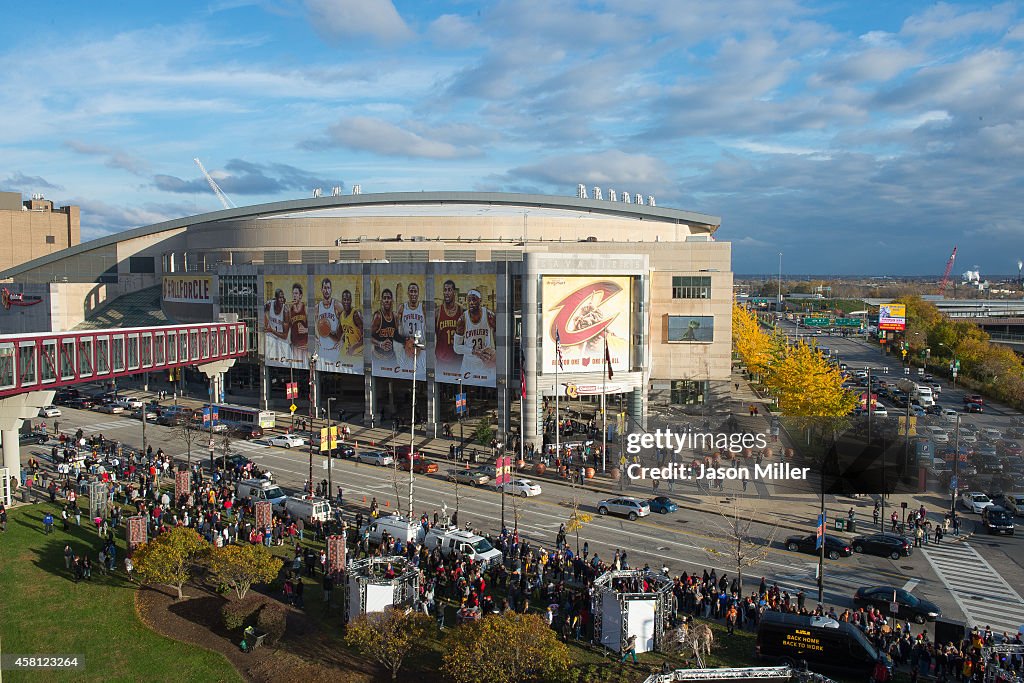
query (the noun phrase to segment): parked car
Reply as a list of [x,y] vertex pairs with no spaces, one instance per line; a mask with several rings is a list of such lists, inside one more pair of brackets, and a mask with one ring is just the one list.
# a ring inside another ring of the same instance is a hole
[[990,498],[983,493],[974,491],[965,492],[960,495],[960,503],[962,507],[969,511],[976,513],[980,513],[985,508],[993,504]]
[[968,413],[983,413],[984,409],[983,405],[978,403],[964,403],[964,411]]
[[909,557],[912,553],[912,544],[904,537],[892,534],[878,533],[854,538],[850,544],[855,553],[878,555],[896,560],[902,557]]
[[[791,536],[785,540],[785,547],[792,552],[802,552],[812,554],[818,554],[816,535],[811,534],[804,536]],[[830,559],[836,560],[842,557],[850,557],[853,553],[851,546],[844,541],[832,535],[826,535],[825,555]]]
[[[859,607],[873,606],[884,614],[913,621],[918,624],[923,624],[927,621],[932,621],[941,616],[941,610],[936,604],[928,600],[918,597],[903,589],[890,586],[860,587],[856,592],[853,599],[855,605]],[[894,602],[897,606],[896,613],[892,614],[892,606]]]
[[40,432],[31,432],[27,433],[19,433],[19,445],[40,445],[45,444],[47,440],[47,436]]
[[662,514],[666,514],[678,511],[678,505],[666,496],[658,496],[647,501],[652,513],[655,512]]
[[307,442],[302,438],[293,434],[285,434],[272,437],[267,441],[271,444],[270,445],[288,448],[299,447],[306,445]]
[[542,490],[540,486],[527,479],[517,479],[503,485],[503,492],[524,497],[540,496]]
[[998,493],[991,496],[993,503],[1002,507],[1016,516],[1024,516],[1024,493]]
[[113,402],[128,410],[139,408],[143,407],[143,402],[137,398],[127,397],[120,397]]
[[651,512],[650,507],[646,502],[632,497],[622,497],[602,500],[597,505],[598,514],[603,515],[613,514],[626,517],[631,520],[635,520],[639,517],[647,516]]
[[359,451],[355,457],[357,462],[380,466],[388,466],[394,464],[394,459],[390,454],[379,451]]
[[458,469],[449,471],[449,478],[459,483],[472,486],[482,486],[487,484],[491,478],[487,473],[480,469],[475,469],[471,470],[465,469]]
[[924,417],[927,413],[925,409],[919,405],[915,404],[911,408],[913,416],[920,417]]
[[[228,454],[226,461],[226,465],[230,470],[238,466],[244,467],[252,461],[248,458],[238,453]],[[218,458],[217,461],[221,462],[224,458]]]
[[95,402],[91,398],[83,396],[69,398],[65,403],[65,406],[70,408],[84,410],[94,408]]
[[68,405],[68,402],[81,396],[81,394],[78,389],[72,388],[64,388],[57,391],[54,398],[54,404],[59,405]]
[[953,409],[947,408],[942,410],[941,417],[945,420],[951,422],[955,422],[959,413]]
[[924,408],[926,413],[930,415],[934,415],[938,416],[942,414],[943,410],[944,410],[942,406],[938,404],[933,404]]
[[1019,442],[1008,440],[1002,440],[997,445],[997,452],[1004,457],[1019,457],[1024,455],[1024,450]]
[[109,414],[122,414],[126,411],[122,405],[112,402],[100,404],[100,405],[94,407],[97,411]]
[[62,414],[60,409],[55,405],[51,405],[43,407],[39,411],[38,416],[47,418],[60,417]]

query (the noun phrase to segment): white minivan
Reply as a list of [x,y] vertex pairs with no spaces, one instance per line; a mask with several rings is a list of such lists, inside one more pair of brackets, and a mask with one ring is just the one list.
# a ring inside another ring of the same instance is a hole
[[295,496],[287,496],[278,507],[279,511],[290,513],[293,518],[301,519],[307,523],[318,521],[327,522],[331,517],[331,507],[329,502],[320,498],[314,498],[308,499]]
[[276,507],[280,506],[287,497],[283,490],[278,486],[265,479],[251,479],[249,480],[244,480],[236,484],[236,499],[240,500],[248,497],[254,502],[262,500],[268,500]]

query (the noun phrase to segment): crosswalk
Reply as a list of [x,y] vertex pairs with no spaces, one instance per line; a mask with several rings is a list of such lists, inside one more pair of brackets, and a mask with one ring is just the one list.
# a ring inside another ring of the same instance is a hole
[[92,433],[111,432],[120,429],[130,428],[134,426],[141,431],[141,422],[127,419],[117,419],[112,421],[91,424],[82,426],[83,432]]
[[991,627],[995,633],[1008,632],[1014,634],[1024,621],[1024,600],[968,542],[943,545],[929,545],[921,550],[938,576],[962,610],[970,626]]
[[270,446],[265,443],[243,440],[238,439],[231,442],[231,449],[234,450],[251,453],[258,453],[266,449]]

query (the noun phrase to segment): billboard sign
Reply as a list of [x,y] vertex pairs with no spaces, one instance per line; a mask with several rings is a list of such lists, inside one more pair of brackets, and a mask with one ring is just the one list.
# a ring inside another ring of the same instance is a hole
[[713,341],[714,329],[714,316],[689,316],[667,315],[667,342],[683,342],[708,343]]
[[176,275],[165,275],[163,279],[162,296],[163,302],[196,303],[208,304],[212,303],[212,276],[206,275],[190,275],[186,276]]
[[267,366],[282,367],[306,367],[308,360],[308,328],[309,324],[305,294],[307,279],[305,275],[300,277],[271,275],[264,278],[264,301],[261,325],[263,340],[264,361]]
[[414,339],[418,333],[421,345],[426,342],[426,319],[424,311],[424,297],[426,293],[423,275],[371,275],[372,298],[374,310],[371,325],[371,354],[372,374],[377,377],[412,379],[415,370],[417,380],[425,380],[426,357],[424,348],[415,352]]
[[627,276],[547,276],[542,279],[543,322],[542,327],[542,367],[544,373],[553,373],[559,365],[556,350],[556,332],[561,344],[562,363],[559,370],[565,372],[602,372],[604,365],[604,338],[607,337],[611,366],[614,371],[628,371],[631,334],[631,278]]
[[903,331],[906,327],[906,307],[904,304],[892,303],[887,304],[883,304],[879,306],[879,321],[878,330]]
[[434,289],[435,306],[434,335],[435,377],[438,382],[488,387],[492,388],[496,386],[496,285],[496,275],[455,275],[435,276]]
[[328,276],[315,276],[313,296],[317,299],[312,305],[315,322],[314,331],[317,359],[317,371],[350,374],[363,374],[364,330],[362,304],[363,280],[361,275],[332,275]]

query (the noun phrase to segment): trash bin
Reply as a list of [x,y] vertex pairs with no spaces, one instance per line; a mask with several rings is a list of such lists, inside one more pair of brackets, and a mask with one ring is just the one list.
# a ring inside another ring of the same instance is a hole
[[28,487],[22,487],[20,490],[20,497],[22,503],[29,503],[30,491]]
[[835,519],[835,531],[845,531],[847,522],[845,519]]
[[846,530],[851,533],[856,533],[856,520],[848,520],[846,524]]

